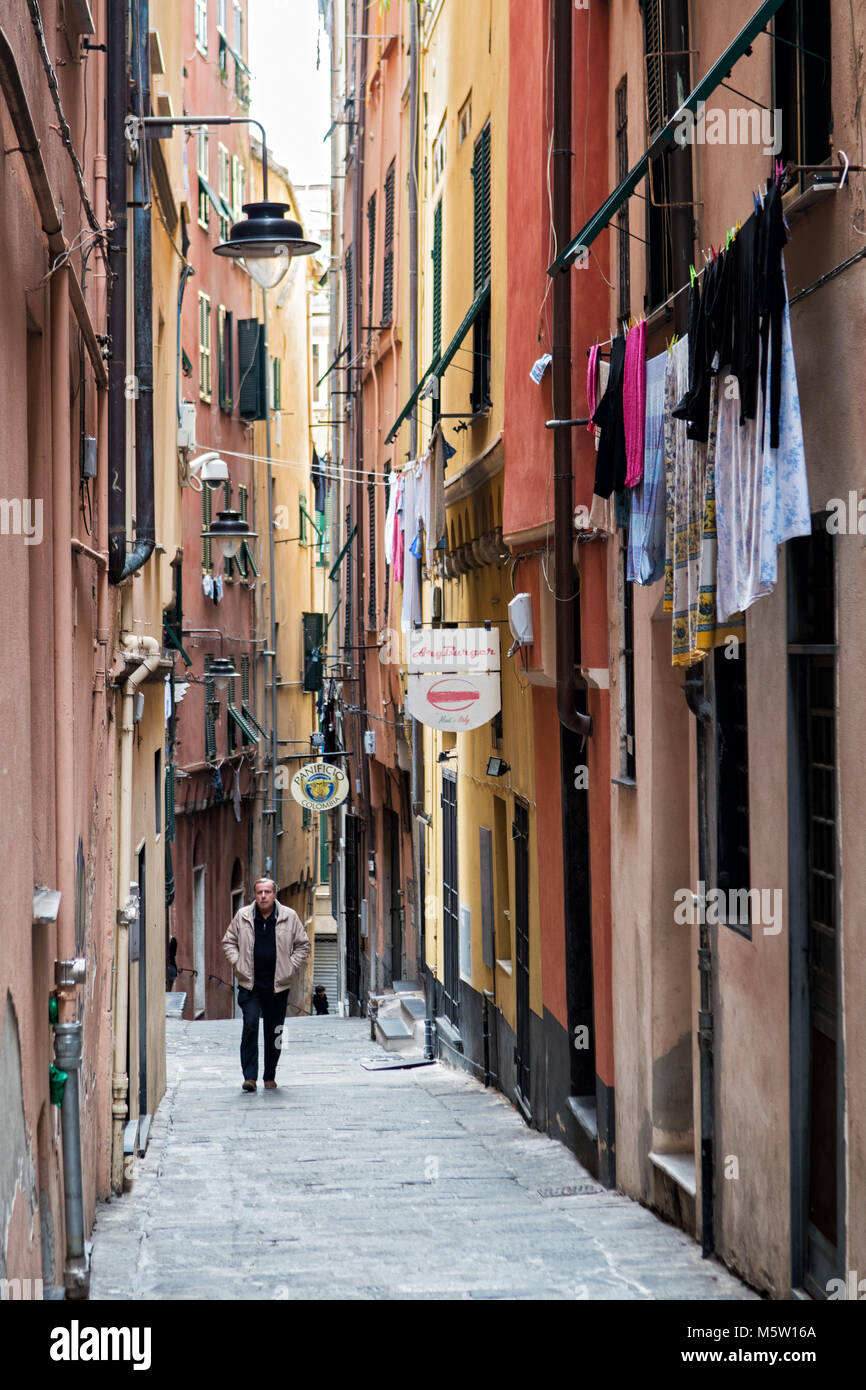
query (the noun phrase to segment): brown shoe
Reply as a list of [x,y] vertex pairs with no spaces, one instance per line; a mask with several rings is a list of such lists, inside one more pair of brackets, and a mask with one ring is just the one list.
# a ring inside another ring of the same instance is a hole
[[275,1080],[264,1080],[264,1089],[277,1089],[277,1084]]
[[253,1080],[244,1080],[242,1086],[242,1090],[249,1092],[255,1092],[257,1088],[257,1083]]

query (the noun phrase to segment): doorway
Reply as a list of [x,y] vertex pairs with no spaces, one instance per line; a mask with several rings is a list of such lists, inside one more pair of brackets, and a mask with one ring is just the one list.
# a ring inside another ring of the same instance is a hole
[[389,913],[389,956],[392,982],[403,978],[403,928],[400,862],[400,824],[398,815],[390,810],[384,810],[384,829],[386,858],[386,879],[383,908]]
[[836,710],[836,623],[834,547],[822,518],[814,522],[813,535],[790,542],[787,548],[789,647],[789,857],[791,1045],[792,1241],[792,1287],[802,1287],[815,1298],[826,1298],[828,1280],[845,1277],[844,1067],[840,980],[838,785]]
[[527,1119],[531,1119],[531,1061],[529,982],[530,976],[529,951],[529,822],[527,806],[516,800],[512,835],[514,846],[515,900],[515,942],[516,1032],[515,1063],[517,1099]]
[[143,845],[138,855],[139,913],[138,930],[139,934],[138,981],[138,1003],[139,1021],[138,1025],[139,1059],[139,1117],[148,1115],[147,1096],[147,955],[146,945],[147,925],[146,871],[146,850]]
[[193,875],[193,947],[194,961],[193,1014],[194,1018],[204,1017],[206,1006],[205,943],[205,879],[206,865],[194,866]]
[[454,1027],[458,1028],[459,1006],[459,879],[457,825],[457,780],[453,773],[443,772],[441,797],[443,845],[443,952],[444,956],[443,1011]]

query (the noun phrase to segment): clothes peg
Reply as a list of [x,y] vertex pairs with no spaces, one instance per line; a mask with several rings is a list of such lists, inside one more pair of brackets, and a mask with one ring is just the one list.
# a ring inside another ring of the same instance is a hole
[[694,286],[696,279],[696,273],[694,265],[690,264],[689,268],[690,280],[690,287]]

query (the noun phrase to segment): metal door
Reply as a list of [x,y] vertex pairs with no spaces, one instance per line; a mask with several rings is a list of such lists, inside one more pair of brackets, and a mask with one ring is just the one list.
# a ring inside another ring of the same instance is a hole
[[459,880],[457,826],[457,784],[455,775],[443,772],[441,801],[443,836],[443,941],[444,959],[443,1010],[446,1017],[457,1027],[459,1012]]
[[530,1017],[529,994],[529,825],[527,807],[516,801],[515,806],[515,819],[512,827],[515,867],[516,1035],[515,1059],[516,1083],[518,1098],[525,1113],[530,1114]]

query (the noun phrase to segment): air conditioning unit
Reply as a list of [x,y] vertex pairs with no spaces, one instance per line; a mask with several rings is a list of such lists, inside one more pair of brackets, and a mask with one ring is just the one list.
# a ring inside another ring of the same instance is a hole
[[188,453],[196,448],[196,407],[194,402],[182,400],[180,410],[180,420],[178,429],[177,448],[182,453]]

